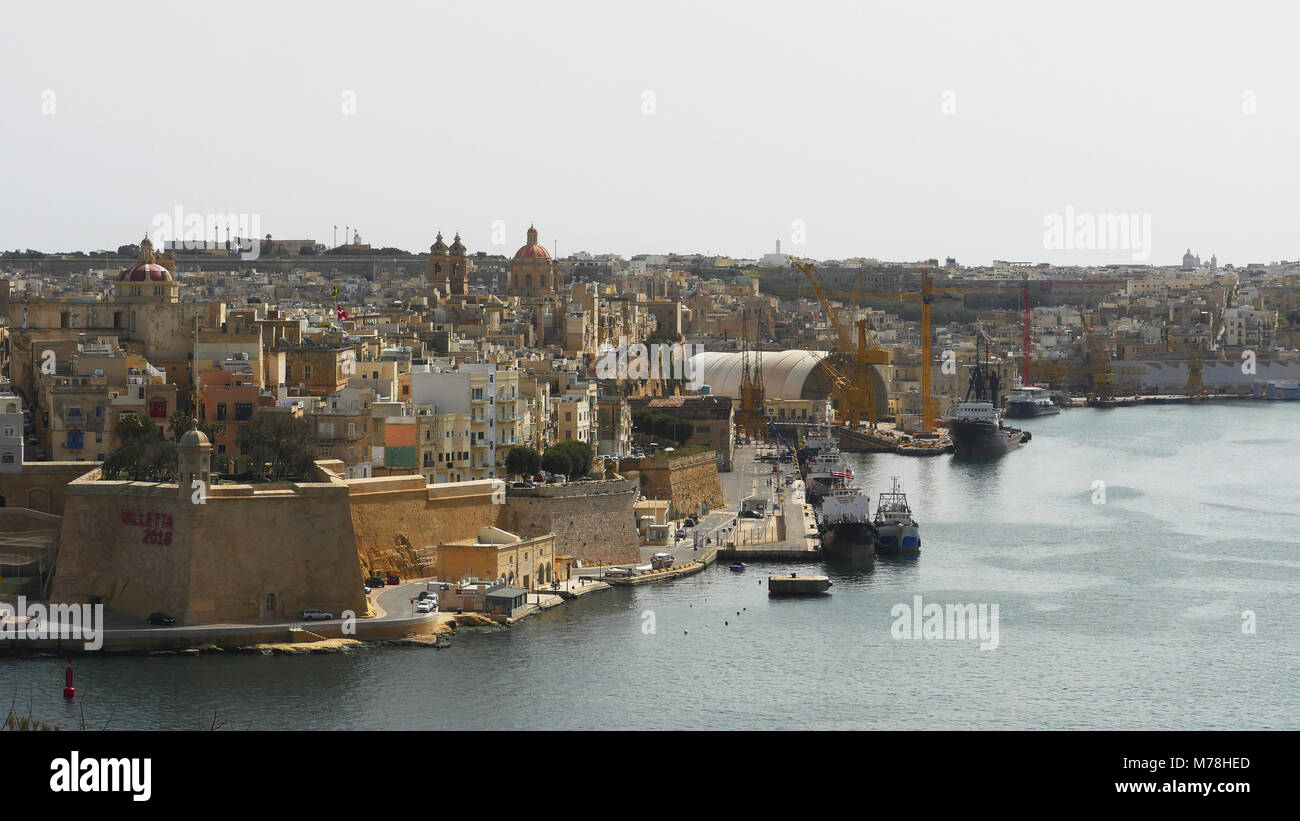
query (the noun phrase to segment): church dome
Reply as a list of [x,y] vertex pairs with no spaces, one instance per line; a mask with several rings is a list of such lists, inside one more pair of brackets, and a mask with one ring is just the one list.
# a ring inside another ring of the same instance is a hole
[[118,282],[134,282],[153,281],[158,282],[169,281],[173,279],[167,269],[155,263],[145,263],[141,262],[122,271],[118,278]]
[[449,250],[450,255],[455,256],[465,256],[467,252],[466,247],[464,246],[458,233],[454,237],[453,243]]
[[538,259],[551,259],[549,252],[537,242],[538,234],[536,227],[530,226],[527,235],[527,244],[521,247],[514,256],[515,260]]
[[444,256],[448,255],[448,248],[444,241],[440,232],[436,235],[436,240],[430,249],[430,254],[435,255]]
[[117,282],[138,282],[151,281],[158,282],[173,281],[174,279],[170,272],[164,267],[155,262],[152,243],[146,236],[141,243],[140,257],[137,263],[125,269],[120,273]]

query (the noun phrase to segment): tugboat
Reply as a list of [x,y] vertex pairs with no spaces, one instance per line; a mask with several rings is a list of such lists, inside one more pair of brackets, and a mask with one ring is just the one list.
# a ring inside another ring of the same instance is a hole
[[1021,387],[1007,392],[1005,415],[1009,418],[1028,418],[1047,415],[1059,414],[1060,408],[1054,403],[1046,389],[1038,387]]
[[[1001,379],[988,366],[988,340],[981,329],[977,334],[976,365],[972,368],[965,400],[958,403],[946,421],[955,455],[959,457],[1000,456],[1029,440],[1030,434],[1019,429],[1004,426],[996,404]],[[981,359],[981,343],[983,343],[983,354]]]
[[914,519],[905,494],[900,488],[898,477],[893,477],[893,486],[890,492],[880,494],[873,523],[876,530],[876,548],[878,553],[914,553],[920,551],[919,527]]
[[846,487],[837,489],[825,497],[822,509],[822,545],[824,557],[834,560],[870,558],[876,554],[877,530],[871,521],[869,497],[856,488]]

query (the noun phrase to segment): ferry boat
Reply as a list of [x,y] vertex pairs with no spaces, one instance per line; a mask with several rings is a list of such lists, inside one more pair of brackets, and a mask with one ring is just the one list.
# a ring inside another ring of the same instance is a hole
[[1058,414],[1061,410],[1053,401],[1049,393],[1046,389],[1038,387],[1021,387],[1008,391],[1006,398],[1006,406],[1005,415],[1009,418],[1028,418],[1047,415]]
[[903,553],[920,552],[919,526],[914,519],[905,493],[900,489],[898,477],[893,477],[893,486],[890,492],[880,494],[873,522],[876,532],[876,548],[878,553]]
[[877,530],[872,521],[869,497],[856,487],[838,488],[824,499],[822,510],[822,543],[823,555],[830,559],[855,559],[872,557],[876,552]]

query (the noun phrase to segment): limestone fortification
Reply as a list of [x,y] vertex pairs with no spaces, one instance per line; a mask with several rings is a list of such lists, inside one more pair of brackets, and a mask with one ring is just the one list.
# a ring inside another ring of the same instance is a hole
[[619,564],[639,561],[639,542],[633,511],[637,484],[626,479],[617,478],[602,481],[582,482],[567,485],[509,489],[501,526],[505,530],[523,536],[536,536],[555,533],[555,554],[571,556],[588,564]]
[[433,570],[424,559],[441,540],[472,537],[480,525],[494,523],[500,506],[492,504],[492,481],[427,486],[419,475],[343,481],[339,462],[318,461],[313,481],[259,485],[221,484],[210,487],[202,504],[176,484],[100,480],[96,469],[65,487],[64,519],[51,598],[63,602],[101,601],[109,611],[140,617],[161,609],[184,623],[251,622],[293,618],[304,608],[319,608],[338,615],[347,609],[364,616],[368,607],[361,583],[369,573],[432,574]]
[[623,460],[620,467],[630,475],[634,470],[639,477],[641,492],[645,498],[671,501],[669,517],[678,518],[697,511],[700,504],[706,502],[715,507],[721,504],[724,498],[717,470],[717,455],[713,451],[675,458],[658,456],[637,460]]

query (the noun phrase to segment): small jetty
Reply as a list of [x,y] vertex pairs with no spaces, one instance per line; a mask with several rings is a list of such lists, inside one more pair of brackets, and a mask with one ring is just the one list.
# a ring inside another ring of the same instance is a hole
[[787,576],[769,576],[768,582],[769,596],[785,596],[818,595],[827,592],[832,584],[827,576],[801,576],[793,574]]

